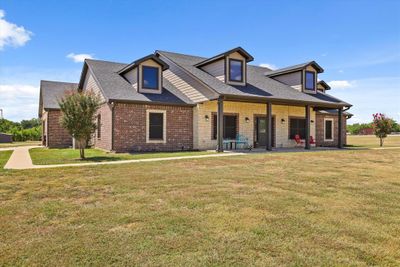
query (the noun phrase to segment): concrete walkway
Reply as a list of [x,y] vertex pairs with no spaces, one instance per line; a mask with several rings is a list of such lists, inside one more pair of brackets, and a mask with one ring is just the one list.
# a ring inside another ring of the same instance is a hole
[[120,164],[133,163],[146,162],[163,161],[167,161],[185,159],[196,159],[200,158],[221,157],[243,155],[246,153],[235,153],[231,152],[227,153],[215,154],[192,156],[182,156],[163,158],[136,159],[130,160],[111,161],[105,162],[76,163],[65,164],[43,165],[35,165],[33,164],[29,153],[29,149],[38,147],[40,146],[26,146],[24,147],[18,147],[8,148],[5,150],[14,150],[4,169],[19,169],[17,170],[26,169],[34,169],[51,168],[83,166],[87,166],[113,164]]
[[34,167],[29,153],[29,149],[38,147],[40,146],[23,146],[19,147],[11,147],[3,150],[14,150],[10,158],[4,167],[4,169],[29,169],[33,167]]

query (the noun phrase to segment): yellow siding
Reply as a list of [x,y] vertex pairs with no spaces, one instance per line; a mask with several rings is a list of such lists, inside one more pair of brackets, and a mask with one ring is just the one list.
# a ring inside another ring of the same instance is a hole
[[206,101],[208,100],[207,98],[192,86],[173,72],[171,70],[167,70],[163,72],[164,79],[165,78],[173,85],[195,103]]
[[[217,101],[208,101],[194,107],[194,149],[216,149],[217,141],[211,139],[212,129],[212,114],[217,112]],[[266,114],[266,104],[259,104],[236,102],[230,102],[226,101],[224,104],[224,113],[235,113],[239,114],[238,118],[239,122],[239,133],[245,136],[249,139],[249,143],[253,146],[254,138],[254,115],[261,115]],[[292,140],[288,140],[289,132],[288,125],[289,117],[305,117],[305,107],[277,105],[272,105],[272,112],[276,122],[276,147],[293,147],[296,143]],[[311,119],[314,123],[311,124],[310,134],[315,138],[315,123],[316,120],[315,113],[311,108]],[[245,119],[247,117],[251,120],[246,124]],[[207,122],[205,118],[207,114],[209,118]],[[286,121],[284,123],[280,122],[282,118]]]

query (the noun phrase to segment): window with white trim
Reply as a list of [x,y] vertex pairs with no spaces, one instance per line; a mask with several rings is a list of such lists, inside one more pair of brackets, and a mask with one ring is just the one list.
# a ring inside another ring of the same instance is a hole
[[149,143],[165,143],[166,141],[166,111],[162,110],[147,110],[146,113],[146,142]]
[[334,131],[333,133],[334,126],[333,119],[325,119],[324,122],[324,141],[333,141]]

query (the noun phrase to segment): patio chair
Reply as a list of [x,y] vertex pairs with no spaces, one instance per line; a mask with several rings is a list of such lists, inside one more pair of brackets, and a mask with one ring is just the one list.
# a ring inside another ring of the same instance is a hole
[[302,140],[301,141],[300,135],[296,134],[294,138],[295,142],[296,142],[296,146],[302,146],[306,143]]
[[239,134],[237,134],[236,139],[236,148],[238,148],[238,146],[243,146],[240,148],[245,149],[250,149],[251,151],[252,147],[249,144],[248,138],[246,136]]
[[316,143],[313,137],[314,136],[310,136],[310,143],[311,145],[315,145]]

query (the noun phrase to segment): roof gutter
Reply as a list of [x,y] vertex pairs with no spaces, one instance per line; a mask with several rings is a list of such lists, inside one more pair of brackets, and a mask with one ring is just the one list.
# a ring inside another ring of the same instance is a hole
[[121,103],[134,104],[138,104],[155,105],[159,105],[176,106],[180,106],[193,107],[197,105],[198,104],[192,103],[194,104],[180,103],[169,103],[165,102],[149,101],[131,100],[112,99],[108,99],[108,103],[112,104],[115,103]]

